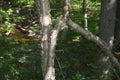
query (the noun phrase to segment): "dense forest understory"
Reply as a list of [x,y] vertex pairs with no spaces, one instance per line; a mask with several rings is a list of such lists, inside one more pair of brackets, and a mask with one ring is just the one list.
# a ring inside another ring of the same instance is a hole
[[[36,2],[42,0],[36,0],[36,1],[32,0],[0,0],[0,80],[46,80],[48,79],[44,79],[43,69],[41,64],[42,60],[41,51],[42,51],[41,44],[41,34],[44,35],[42,32],[42,25],[40,22],[39,18],[42,11],[39,11],[39,6],[35,6],[39,3]],[[112,66],[108,75],[107,74],[107,79],[106,78],[98,79],[101,78],[101,72],[106,64],[101,66],[99,66],[98,61],[99,53],[103,53],[108,52],[101,49],[99,45],[92,41],[89,40],[89,35],[87,39],[84,35],[82,35],[72,29],[67,25],[65,23],[65,28],[61,31],[59,32],[56,44],[55,55],[55,76],[56,80],[120,80],[120,75],[119,68],[115,66]],[[80,0],[82,1],[76,0],[71,0],[71,4],[69,10],[69,19],[71,19],[82,28],[93,33],[94,35],[99,36],[100,32],[99,28],[100,26],[100,22],[101,4],[102,2],[98,0]],[[65,16],[65,10],[63,9],[64,5],[66,5],[63,0],[48,0],[50,1],[51,17],[52,26],[56,27],[55,26],[57,22],[61,17],[57,17],[62,15],[62,17]],[[116,22],[117,27],[116,28],[114,32],[116,41],[114,41],[115,45],[112,50],[111,46],[110,48],[110,52],[111,51],[118,61],[120,61],[120,54],[119,35],[120,29],[118,29],[119,25],[119,14],[116,14],[118,15],[114,15],[118,18],[118,23]],[[100,37],[101,38],[107,43],[108,38]],[[119,13],[118,8],[119,10],[119,6],[117,5],[116,13]],[[112,60],[110,64],[114,64]],[[106,45],[109,46],[109,43]],[[107,60],[107,57],[104,59]],[[116,4],[118,4],[117,1]]]

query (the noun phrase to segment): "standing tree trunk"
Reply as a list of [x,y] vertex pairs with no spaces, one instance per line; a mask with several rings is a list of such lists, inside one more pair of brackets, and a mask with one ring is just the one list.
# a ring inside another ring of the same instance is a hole
[[53,56],[50,52],[50,47],[51,41],[50,43],[51,39],[51,23],[52,25],[51,20],[50,9],[49,0],[37,0],[37,6],[39,13],[40,18],[39,19],[42,27],[41,30],[41,49],[42,47],[41,51],[42,49],[41,53],[42,51],[41,56],[41,61],[43,76],[44,80],[55,80],[55,73],[54,68],[53,65],[54,67],[54,62],[52,63],[50,63],[51,59],[51,56]]
[[55,53],[55,49],[57,38],[59,31],[63,29],[64,27],[65,29],[67,18],[69,13],[68,9],[69,10],[70,1],[69,0],[65,0],[64,11],[64,12],[63,16],[59,16],[56,21],[56,25],[54,27],[50,26],[52,25],[51,19],[50,10],[49,0],[37,0],[36,4],[37,4],[38,13],[40,17],[39,18],[40,21],[39,21],[42,27],[41,30],[41,52],[42,50],[41,57],[41,62],[43,75],[43,79],[46,80],[55,80],[55,74],[54,63]]
[[[41,52],[42,50],[41,57],[41,62],[43,75],[43,79],[46,80],[55,80],[54,60],[55,52],[55,47],[57,39],[57,38],[59,31],[63,29],[68,25],[75,30],[80,33],[88,39],[94,42],[98,45],[99,45],[101,49],[105,52],[100,58],[99,61],[100,61],[105,65],[101,65],[102,69],[102,74],[101,74],[102,79],[100,80],[107,80],[108,76],[109,71],[110,73],[111,63],[109,59],[110,58],[112,62],[118,69],[120,72],[120,65],[117,60],[112,54],[110,50],[111,47],[112,48],[113,41],[114,35],[113,37],[114,31],[114,26],[115,20],[114,22],[115,16],[115,5],[116,1],[114,0],[111,1],[107,0],[102,0],[102,7],[101,12],[102,10],[101,17],[101,22],[99,31],[100,33],[100,37],[104,40],[102,40],[98,37],[94,36],[93,34],[88,31],[81,28],[76,24],[68,19],[70,4],[70,0],[65,0],[64,8],[64,12],[62,16],[58,17],[57,20],[56,24],[53,28],[51,25],[52,25],[51,19],[50,10],[49,0],[37,0],[37,7],[39,14],[40,17],[39,18],[42,28],[41,29]],[[109,44],[110,48],[108,47]],[[106,14],[109,13],[111,14]],[[106,52],[106,56],[105,54]],[[110,63],[107,63],[108,62]]]
[[[107,43],[111,50],[112,50],[114,38],[114,34],[115,22],[116,8],[116,0],[101,0],[101,10],[100,21],[99,36],[99,37],[105,41]],[[99,72],[101,76],[100,75],[100,80],[108,80],[109,74],[111,71],[112,66],[109,56],[106,55],[101,52],[100,52],[97,54],[98,58],[97,56],[99,67],[100,65],[100,72]]]
[[115,51],[117,47],[118,44],[119,46],[119,42],[120,32],[120,9],[119,11],[120,7],[120,1],[118,0],[117,1],[116,14],[116,22],[114,34],[115,38],[114,40],[114,44],[113,51]]
[[83,0],[82,3],[82,10],[84,17],[83,25],[86,31],[87,29],[88,31],[88,27],[87,14],[87,10],[86,12],[87,6],[87,0]]

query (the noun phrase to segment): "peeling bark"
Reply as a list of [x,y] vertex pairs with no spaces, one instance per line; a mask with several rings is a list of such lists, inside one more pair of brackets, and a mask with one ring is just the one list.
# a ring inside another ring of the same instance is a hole
[[40,23],[42,26],[41,30],[42,28],[41,33],[41,49],[42,47],[41,51],[42,49],[41,53],[42,51],[41,56],[41,63],[43,75],[45,77],[47,73],[48,68],[49,70],[48,65],[49,56],[50,46],[50,41],[51,27],[51,23],[52,25],[51,21],[50,8],[49,1],[47,0],[37,0],[38,11],[39,13],[40,19],[39,17]]
[[51,36],[50,49],[49,55],[48,66],[49,67],[47,71],[47,73],[45,77],[45,80],[55,80],[55,73],[54,64],[55,52],[55,48],[57,40],[58,34],[60,30],[61,26],[63,22],[60,20],[59,19],[55,27],[52,31]]
[[37,0],[37,5],[39,16],[41,26],[42,24],[41,37],[41,61],[43,76],[44,80],[55,80],[55,73],[54,64],[55,52],[55,48],[58,34],[60,30],[62,30],[66,24],[65,22],[66,22],[69,12],[68,11],[68,4],[69,6],[68,1],[70,0],[67,0],[65,1],[66,5],[65,4],[65,9],[66,13],[65,11],[64,16],[63,18],[62,16],[58,17],[56,25],[52,30],[52,28],[51,23],[52,25],[51,20],[50,10],[49,1],[47,0]]
[[80,26],[76,24],[70,20],[68,20],[70,5],[70,0],[65,0],[64,11],[63,16],[58,17],[55,27],[52,30],[52,24],[51,20],[50,9],[49,0],[37,0],[37,4],[38,12],[40,17],[39,17],[42,28],[41,33],[41,61],[43,76],[44,80],[55,80],[55,71],[54,64],[55,52],[55,48],[57,40],[58,35],[60,31],[65,29],[66,27],[64,26],[71,26],[71,28],[78,32],[85,37],[85,38],[94,42],[104,51],[106,55],[110,57],[111,60],[115,67],[117,67],[119,72],[120,72],[120,65],[117,59],[113,56],[111,51],[108,45],[102,40],[98,37],[93,35],[92,33],[88,31],[83,29],[84,28],[78,27]]

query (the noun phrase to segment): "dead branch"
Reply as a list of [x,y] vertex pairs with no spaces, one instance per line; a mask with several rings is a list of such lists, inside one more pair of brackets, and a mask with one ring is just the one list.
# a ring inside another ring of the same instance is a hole
[[116,58],[114,56],[111,51],[109,47],[103,40],[98,37],[94,35],[90,32],[86,30],[85,30],[71,20],[69,19],[67,22],[68,25],[74,30],[79,33],[87,39],[92,41],[98,45],[106,54],[107,55],[109,56],[115,68],[116,67],[117,68],[120,73],[120,64]]
[[55,53],[55,49],[58,35],[60,30],[61,30],[61,26],[63,22],[62,19],[62,17],[61,17],[57,19],[57,21],[56,25],[52,31],[51,36],[50,48],[49,57],[48,64],[48,68],[45,78],[45,80],[55,80],[55,74],[54,63]]

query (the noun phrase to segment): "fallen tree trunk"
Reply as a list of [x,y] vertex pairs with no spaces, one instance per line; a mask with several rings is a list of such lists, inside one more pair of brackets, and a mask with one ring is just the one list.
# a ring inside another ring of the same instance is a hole
[[105,55],[108,55],[110,58],[115,68],[116,67],[120,73],[120,64],[116,58],[114,56],[111,51],[109,47],[103,40],[98,37],[94,35],[90,32],[86,30],[85,30],[71,20],[69,19],[67,22],[68,25],[74,30],[79,33],[87,39],[92,41],[98,45],[102,50],[103,51],[107,54]]

